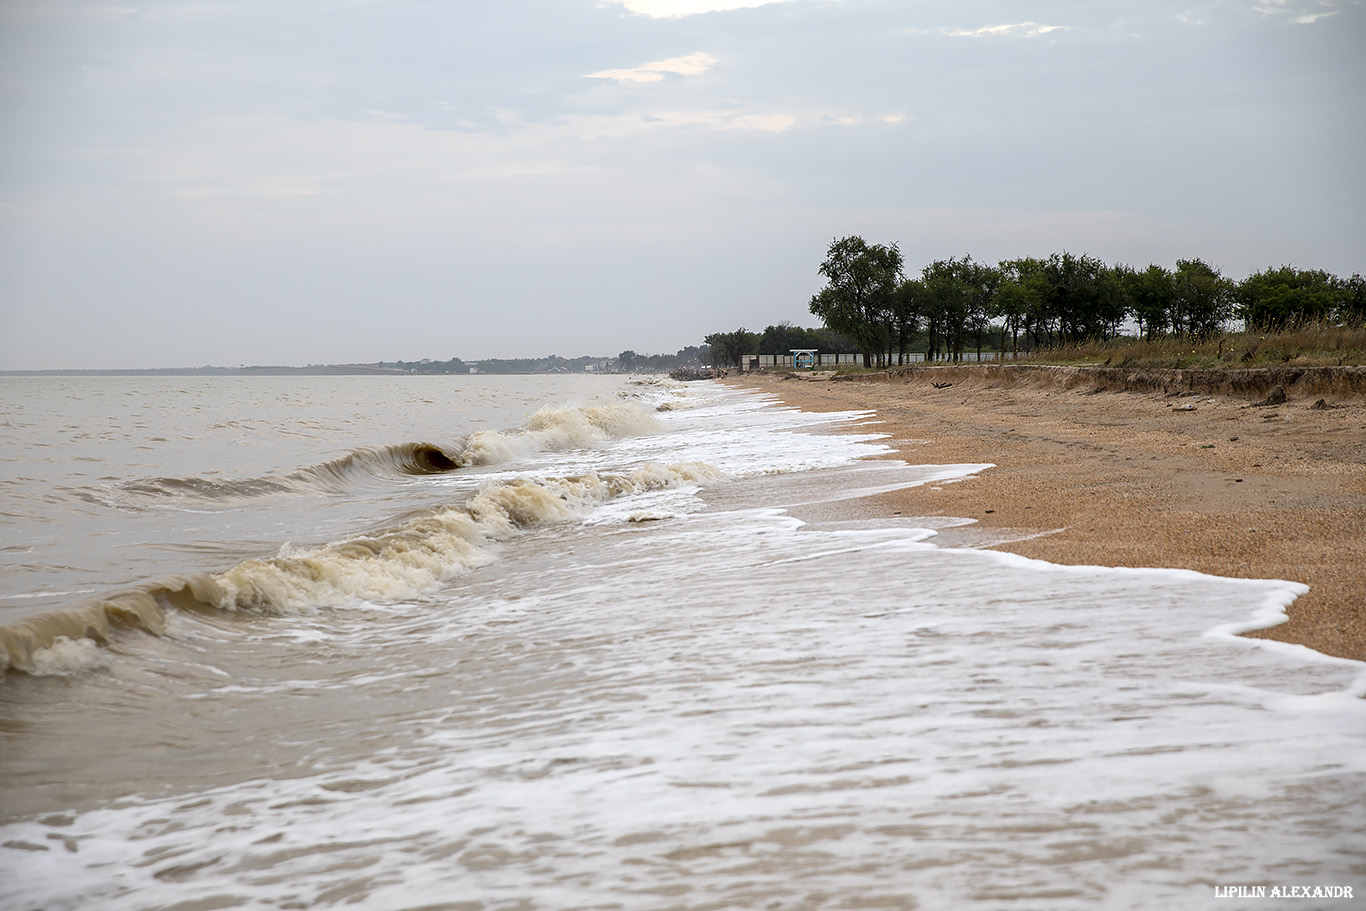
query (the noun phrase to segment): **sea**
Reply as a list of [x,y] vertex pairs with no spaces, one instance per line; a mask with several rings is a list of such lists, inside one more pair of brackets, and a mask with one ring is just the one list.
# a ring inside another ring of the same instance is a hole
[[859,497],[919,485],[969,484],[993,466],[911,464],[894,456],[895,433],[871,412],[804,413],[769,395],[725,384],[623,376],[157,376],[0,377],[0,909],[291,909],[454,911],[912,909],[1359,908],[1366,894],[1366,665],[1235,634],[1275,622],[1306,586],[1292,580],[1225,579],[1178,570],[1053,565],[989,549],[991,533],[946,517],[867,518]]

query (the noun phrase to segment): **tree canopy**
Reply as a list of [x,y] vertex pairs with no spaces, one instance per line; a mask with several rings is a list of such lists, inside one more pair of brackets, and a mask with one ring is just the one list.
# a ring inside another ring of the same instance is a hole
[[[1293,324],[1323,321],[1337,314],[1353,313],[1354,308],[1352,281],[1342,280],[1321,270],[1300,270],[1288,264],[1277,268],[1260,271],[1250,276],[1239,285],[1235,295],[1239,312],[1249,325],[1267,329],[1280,329]],[[1363,314],[1357,309],[1354,316],[1359,320]],[[1353,276],[1360,286],[1361,276]]]
[[902,256],[896,245],[867,244],[861,237],[851,236],[833,241],[819,270],[827,281],[826,287],[813,297],[809,306],[811,313],[821,318],[827,327],[852,339],[863,354],[866,367],[875,359],[880,363],[889,345],[893,320],[890,315],[897,288],[902,278]]
[[1154,263],[1140,269],[1126,264],[1110,266],[1094,255],[1064,251],[1044,258],[1024,257],[990,264],[965,256],[934,261],[908,277],[898,244],[872,244],[857,235],[833,239],[817,271],[826,283],[809,301],[809,311],[823,322],[824,329],[805,329],[785,323],[767,327],[761,335],[741,329],[707,336],[713,364],[738,365],[747,353],[782,355],[801,347],[836,353],[861,352],[865,366],[904,363],[916,352],[929,360],[963,358],[968,350],[1014,352],[1134,334],[1150,339],[1165,337],[1200,339],[1222,332],[1234,318],[1243,320],[1248,328],[1277,329],[1305,323],[1358,324],[1366,321],[1366,280],[1358,273],[1345,280],[1324,271],[1285,265],[1256,272],[1240,282],[1224,276],[1219,268],[1198,258],[1178,259],[1173,269]]
[[833,240],[819,269],[827,285],[811,299],[810,310],[828,327],[854,340],[869,365],[894,359],[902,363],[911,349],[923,350],[927,359],[960,359],[968,349],[1020,350],[1116,336],[1136,329],[1139,336],[1204,338],[1223,330],[1236,316],[1251,326],[1277,327],[1304,322],[1359,322],[1366,318],[1366,281],[1358,274],[1345,281],[1321,270],[1303,270],[1288,266],[1258,272],[1239,283],[1199,258],[1178,259],[1173,270],[1153,263],[1140,270],[1125,264],[1110,266],[1091,254],[1063,251],[1043,259],[1028,257],[986,264],[967,256],[933,261],[913,276],[903,275],[904,262],[897,245],[870,244],[856,235]]
[[709,350],[709,357],[713,365],[720,367],[740,366],[742,358],[746,355],[756,353],[760,336],[741,327],[735,331],[713,333],[706,336],[705,342]]
[[757,350],[759,354],[785,355],[794,349],[814,349],[831,353],[852,353],[859,350],[852,340],[831,329],[808,329],[784,322],[766,327],[760,336]]

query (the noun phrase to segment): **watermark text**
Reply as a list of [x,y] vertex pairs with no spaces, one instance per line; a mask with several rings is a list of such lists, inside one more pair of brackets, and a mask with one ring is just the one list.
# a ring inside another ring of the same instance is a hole
[[1216,898],[1338,898],[1355,899],[1352,886],[1324,885],[1303,886],[1297,885],[1220,885],[1214,887]]

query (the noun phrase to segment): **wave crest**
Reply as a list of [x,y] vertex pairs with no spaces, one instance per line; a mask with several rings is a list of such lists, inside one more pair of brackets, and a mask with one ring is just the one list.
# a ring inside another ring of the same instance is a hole
[[357,449],[330,461],[300,469],[287,475],[240,479],[221,479],[201,477],[167,477],[147,478],[121,483],[116,489],[119,499],[125,502],[131,499],[134,505],[187,500],[225,505],[266,496],[294,493],[332,493],[345,492],[371,480],[390,481],[408,477],[440,474],[464,467],[466,462],[460,454],[452,454],[436,444],[425,442],[409,442],[386,446]]
[[638,436],[655,432],[661,427],[655,417],[639,404],[613,403],[589,407],[543,408],[533,414],[524,429],[513,433],[486,431],[473,434],[466,442],[462,455],[469,464],[488,465],[511,461],[537,452],[582,449],[590,448],[607,440]]
[[613,498],[683,483],[694,483],[720,476],[716,471],[700,465],[645,466],[627,475],[585,475],[541,480],[513,479],[487,486],[460,507],[447,507],[419,516],[386,534],[353,539],[298,553],[248,561],[211,578],[216,591],[207,605],[222,610],[283,613],[360,601],[391,601],[421,595],[448,579],[493,559],[485,544],[510,537],[523,530],[562,521]]
[[169,502],[189,501],[225,506],[252,499],[283,494],[342,493],[376,480],[381,482],[443,474],[472,465],[484,466],[508,462],[540,452],[590,448],[606,441],[655,432],[660,428],[654,416],[639,404],[615,403],[585,407],[543,408],[532,415],[524,428],[514,431],[479,431],[447,448],[430,442],[410,442],[357,449],[324,463],[299,469],[289,474],[242,479],[222,479],[207,477],[154,477],[124,482],[115,489],[120,505],[144,506]]
[[440,474],[464,467],[467,463],[459,453],[449,453],[440,446],[426,442],[411,442],[381,447],[357,449],[331,461],[296,472],[288,477],[302,486],[344,490],[352,486],[356,479],[363,477],[386,479]]
[[223,572],[165,577],[147,584],[0,628],[0,667],[40,673],[86,661],[89,646],[59,647],[60,654],[51,651],[62,639],[106,644],[116,628],[138,629],[157,635],[163,634],[170,609],[241,611],[273,616],[363,601],[392,601],[419,596],[451,578],[494,559],[487,545],[527,529],[564,521],[617,497],[720,478],[723,473],[699,462],[670,465],[650,463],[627,474],[592,474],[540,480],[516,478],[486,486],[463,504],[421,513],[388,532],[242,562]]

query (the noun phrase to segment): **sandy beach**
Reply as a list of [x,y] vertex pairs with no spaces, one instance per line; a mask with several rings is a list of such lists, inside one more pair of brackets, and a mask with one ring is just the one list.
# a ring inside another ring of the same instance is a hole
[[1276,376],[1220,383],[1207,392],[1187,377],[1122,376],[1119,372],[976,366],[919,368],[838,380],[827,374],[733,374],[729,381],[768,391],[803,411],[874,409],[899,458],[915,464],[992,463],[996,466],[964,482],[915,488],[868,498],[851,507],[866,516],[952,516],[973,519],[976,524],[942,535],[944,542],[990,547],[1061,564],[1174,567],[1233,577],[1286,579],[1306,583],[1312,589],[1289,608],[1289,622],[1248,635],[1302,644],[1329,655],[1366,660],[1366,398],[1357,374],[1285,375],[1285,402],[1268,403]]

